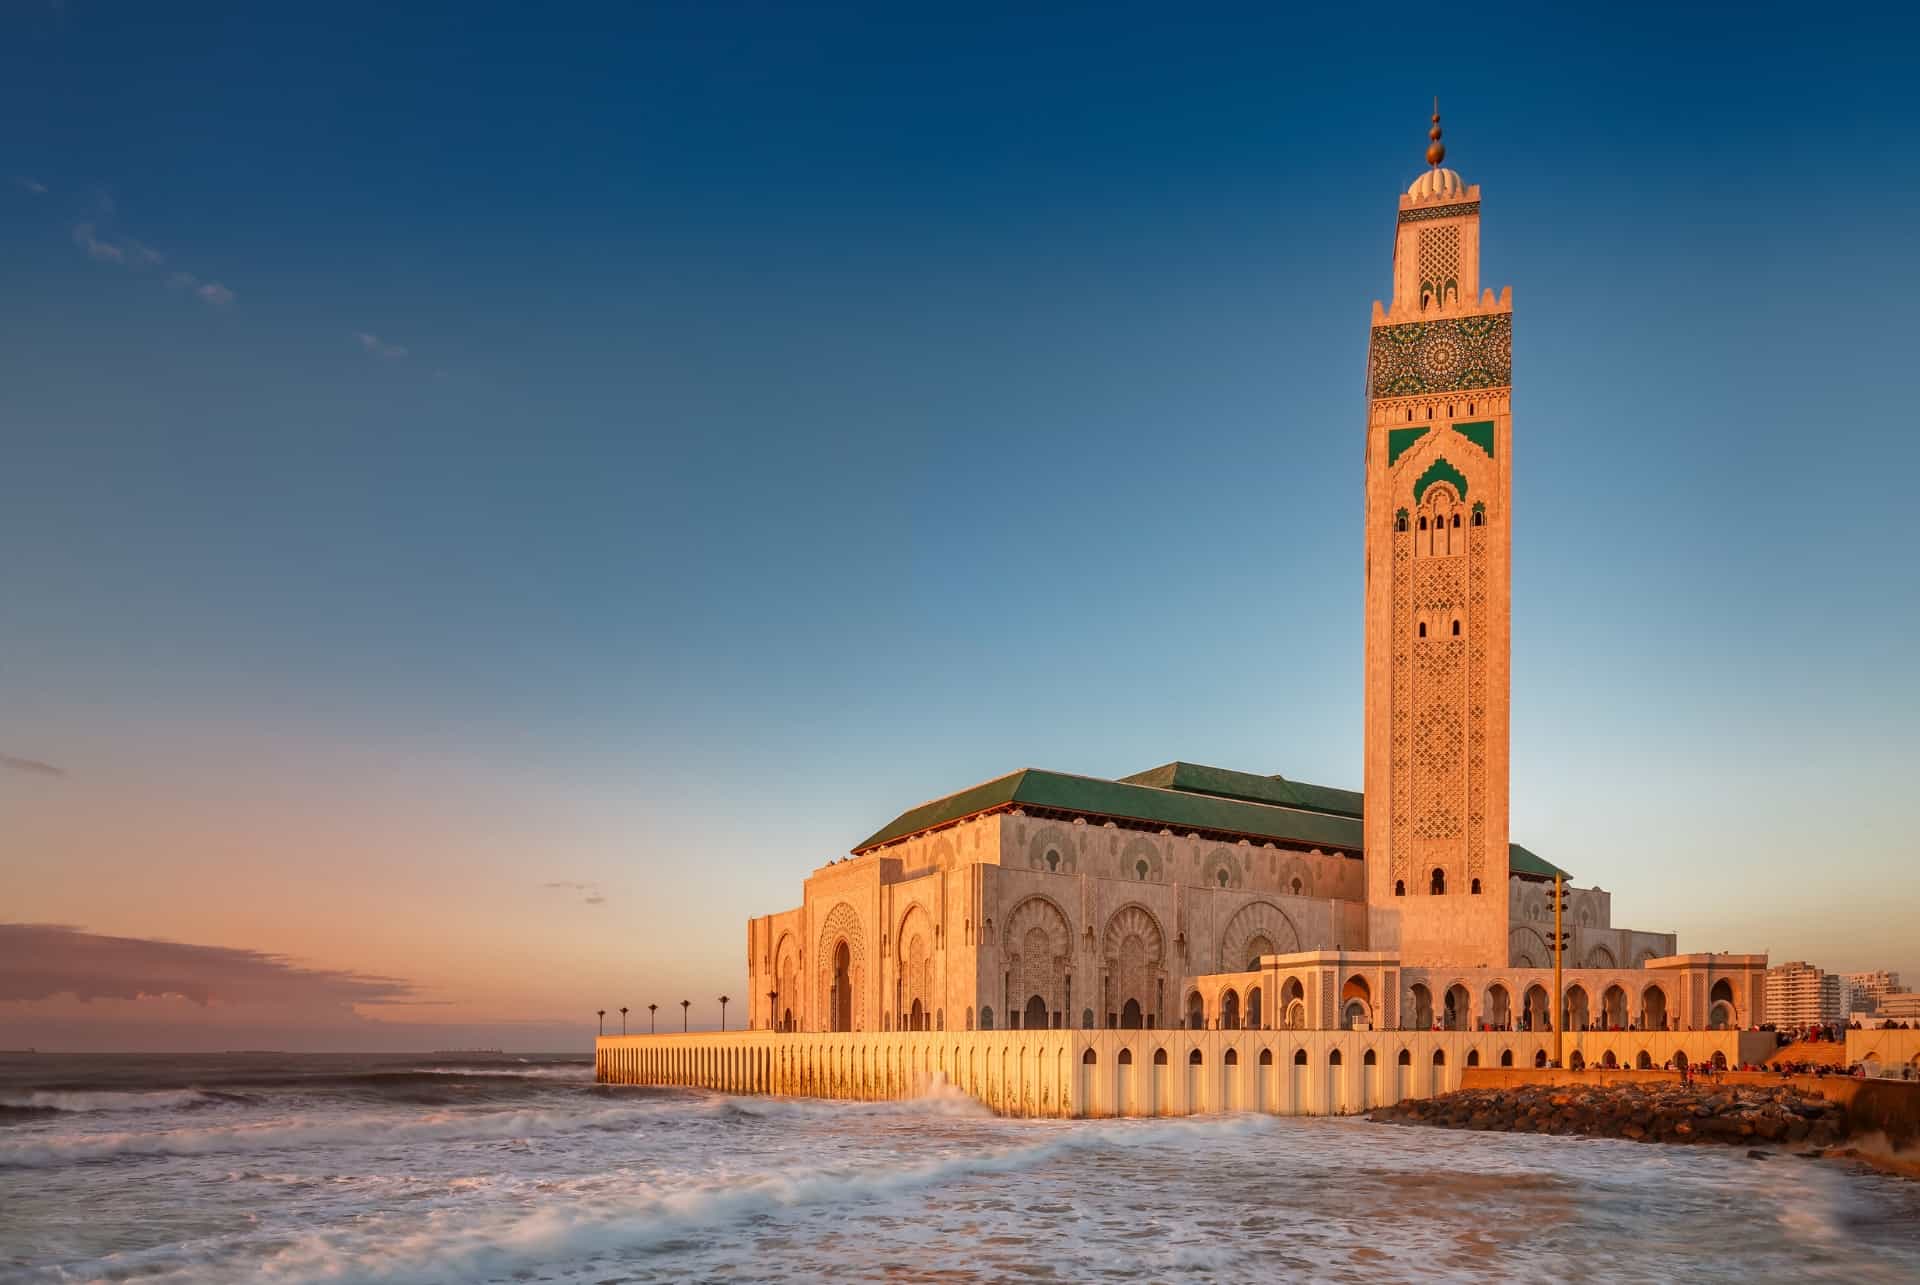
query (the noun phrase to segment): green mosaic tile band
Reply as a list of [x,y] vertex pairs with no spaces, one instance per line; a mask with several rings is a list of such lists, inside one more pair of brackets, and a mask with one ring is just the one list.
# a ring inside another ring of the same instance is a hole
[[1479,209],[1479,202],[1469,202],[1442,206],[1406,209],[1399,213],[1398,221],[1403,224],[1476,214]]
[[1374,327],[1370,357],[1370,390],[1374,398],[1440,393],[1456,390],[1503,387],[1511,384],[1512,314],[1498,313],[1443,320]]

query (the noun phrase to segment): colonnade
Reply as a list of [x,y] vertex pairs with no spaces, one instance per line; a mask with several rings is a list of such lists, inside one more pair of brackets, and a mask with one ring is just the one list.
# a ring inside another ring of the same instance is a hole
[[[601,1037],[596,1049],[596,1080],[608,1084],[671,1086],[731,1093],[878,1101],[942,1092],[965,1094],[1003,1115],[1047,1117],[1180,1115],[1251,1110],[1282,1115],[1339,1115],[1453,1090],[1467,1066],[1545,1066],[1553,1044],[1550,1032],[1205,1031],[1151,1030],[789,1034],[765,1031],[664,1036]],[[1582,1032],[1564,1036],[1568,1067],[1666,1067],[1680,1064],[1735,1066],[1761,1055],[1758,1046],[1742,1055],[1744,1041],[1767,1038],[1735,1032]]]

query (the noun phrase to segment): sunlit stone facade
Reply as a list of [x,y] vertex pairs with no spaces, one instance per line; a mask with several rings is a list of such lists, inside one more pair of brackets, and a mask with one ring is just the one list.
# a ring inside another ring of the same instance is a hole
[[[1391,302],[1373,305],[1365,447],[1365,749],[1363,794],[1258,774],[1173,762],[1117,781],[1024,769],[911,809],[805,880],[799,905],[747,923],[750,1042],[720,1056],[727,1075],[778,1093],[848,1083],[857,1097],[928,1074],[1019,1096],[1028,1080],[976,1066],[975,1048],[1033,1059],[1052,1115],[1071,1103],[1123,1111],[1138,1100],[1249,1103],[1268,1093],[1300,1110],[1344,1109],[1404,1083],[1420,1090],[1445,1079],[1431,1068],[1545,1059],[1554,1011],[1552,865],[1508,840],[1510,588],[1514,451],[1512,295],[1480,287],[1480,189],[1436,164],[1399,198]],[[1737,1030],[1765,1019],[1764,955],[1678,955],[1673,935],[1614,926],[1609,893],[1586,887],[1567,893],[1560,1026],[1577,1037],[1567,1059],[1655,1065],[1675,1056],[1739,1058]],[[1128,1089],[1120,1065],[1173,1066],[1168,1083],[1186,1084],[1185,1057],[1219,1067],[1222,1098],[1186,1088]],[[1286,1032],[1241,1045],[1205,1032]],[[1280,1068],[1256,1083],[1226,1069],[1247,1064]],[[688,1072],[668,1051],[632,1064]],[[1178,1041],[1127,1033],[1180,1032]]]

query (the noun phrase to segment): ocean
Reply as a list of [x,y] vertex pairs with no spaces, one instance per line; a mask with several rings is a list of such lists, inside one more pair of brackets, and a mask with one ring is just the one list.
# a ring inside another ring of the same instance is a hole
[[596,1086],[581,1056],[21,1056],[0,1058],[0,1276],[10,1281],[357,1282],[961,1281],[1251,1279],[1611,1281],[1920,1281],[1920,1184],[1785,1155],[1753,1160],[1740,1148],[1686,1148],[1243,1115],[1156,1121],[1021,1121],[996,1118],[956,1094],[879,1104],[727,1097],[693,1090]]

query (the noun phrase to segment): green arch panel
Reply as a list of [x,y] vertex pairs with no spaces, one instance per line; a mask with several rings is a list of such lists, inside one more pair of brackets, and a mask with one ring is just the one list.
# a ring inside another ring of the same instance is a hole
[[1414,500],[1419,504],[1426,490],[1435,482],[1446,482],[1452,485],[1462,500],[1467,496],[1467,481],[1463,474],[1443,457],[1437,457],[1414,483]]

